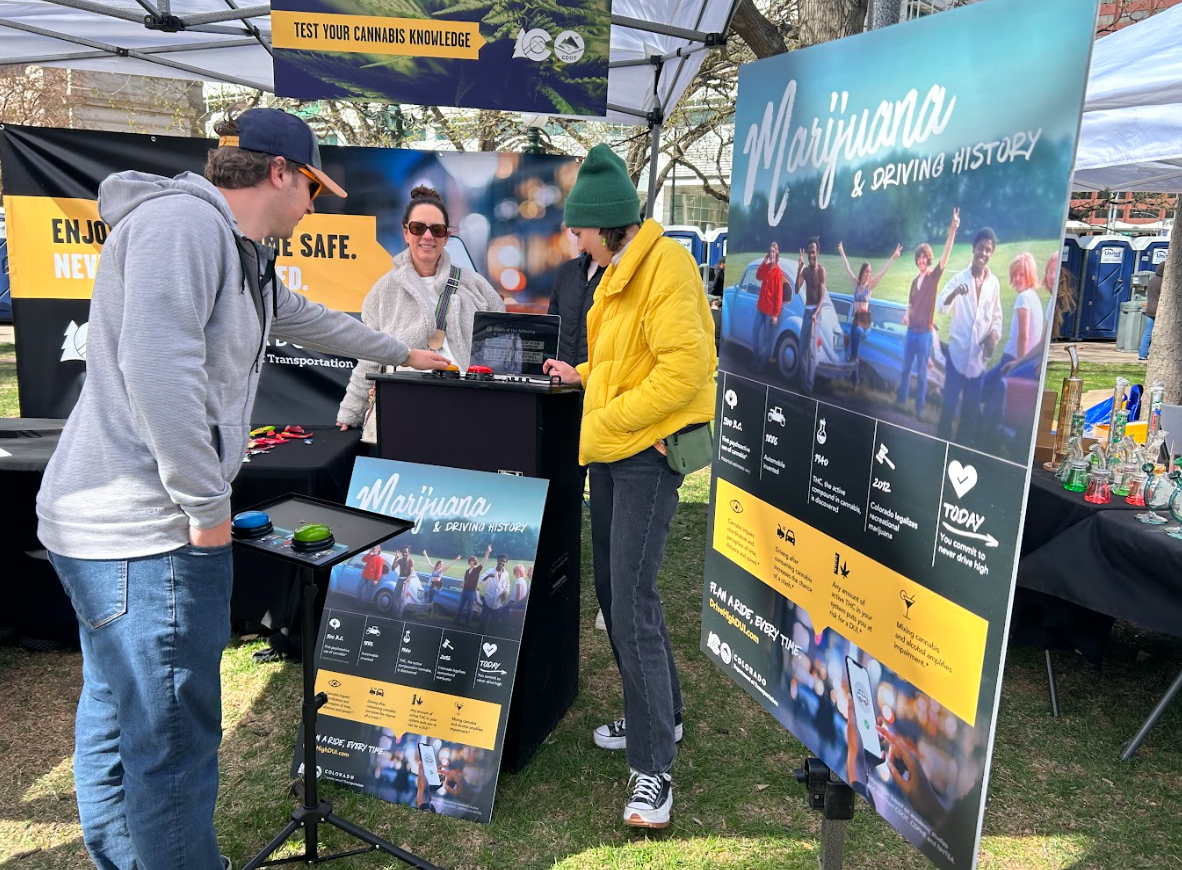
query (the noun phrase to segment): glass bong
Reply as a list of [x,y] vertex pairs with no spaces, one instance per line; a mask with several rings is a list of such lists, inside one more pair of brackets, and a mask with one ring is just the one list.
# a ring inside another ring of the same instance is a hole
[[1092,462],[1106,468],[1113,469],[1120,462],[1119,448],[1125,437],[1125,430],[1128,418],[1128,412],[1123,407],[1125,399],[1125,394],[1129,381],[1123,377],[1118,377],[1115,382],[1110,419],[1110,423],[1107,440],[1098,450],[1092,449]]
[[1105,465],[1099,456],[1103,453],[1103,447],[1098,444],[1093,444],[1091,450],[1097,461],[1093,462],[1091,469],[1088,474],[1085,495],[1085,501],[1095,504],[1106,504],[1110,502],[1112,490],[1113,470]]
[[1156,512],[1160,509],[1168,508],[1171,494],[1177,487],[1178,478],[1182,477],[1182,473],[1174,469],[1167,474],[1155,474],[1157,468],[1151,461],[1147,461],[1143,467],[1148,479],[1148,483],[1145,490],[1145,502],[1150,510],[1136,515],[1136,519],[1143,523],[1153,525],[1162,525],[1168,523],[1168,518]]
[[1084,492],[1087,485],[1089,459],[1085,457],[1082,448],[1082,439],[1078,436],[1073,436],[1068,443],[1068,454],[1056,476],[1062,481],[1065,490],[1073,492]]

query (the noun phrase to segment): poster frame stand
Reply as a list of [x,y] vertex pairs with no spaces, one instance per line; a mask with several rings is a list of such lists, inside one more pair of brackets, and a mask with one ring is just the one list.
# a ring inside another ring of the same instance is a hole
[[[327,585],[332,567],[371,546],[411,527],[410,521],[385,517],[293,494],[259,506],[269,509],[286,502],[301,502],[321,505],[343,514],[357,514],[386,522],[389,527],[376,539],[353,544],[344,552],[314,567],[296,555],[284,556],[261,547],[253,547],[250,540],[234,539],[234,543],[247,546],[278,559],[299,564],[301,625],[302,691],[301,722],[303,741],[302,779],[294,780],[288,793],[300,800],[285,827],[241,869],[246,870],[292,863],[318,864],[337,859],[380,851],[420,870],[444,870],[437,866],[336,815],[328,801],[320,798],[318,790],[316,755],[317,711],[329,701],[328,694],[315,691],[316,668],[315,664],[317,629],[315,614],[315,600],[319,590],[318,577]],[[325,855],[319,853],[318,830],[320,825],[331,825],[367,845]],[[303,852],[273,861],[270,856],[302,828],[304,832]]]
[[807,802],[810,809],[822,812],[820,839],[819,864],[821,870],[841,870],[843,857],[846,823],[854,817],[855,793],[851,787],[835,775],[819,758],[809,756],[795,772],[796,780],[805,785]]

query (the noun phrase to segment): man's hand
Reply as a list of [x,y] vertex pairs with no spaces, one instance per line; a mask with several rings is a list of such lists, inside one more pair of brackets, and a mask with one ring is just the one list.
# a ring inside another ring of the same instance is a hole
[[543,373],[550,376],[558,376],[562,384],[582,385],[582,379],[577,370],[568,364],[555,359],[547,359],[543,365]]
[[960,222],[959,212],[959,208],[954,208],[952,214],[951,227],[953,230],[958,229]]
[[452,361],[431,350],[412,349],[405,364],[417,370],[442,370],[452,365]]
[[203,548],[213,548],[228,545],[231,541],[231,521],[228,517],[226,520],[214,527],[202,529],[190,526],[190,542],[194,547]]

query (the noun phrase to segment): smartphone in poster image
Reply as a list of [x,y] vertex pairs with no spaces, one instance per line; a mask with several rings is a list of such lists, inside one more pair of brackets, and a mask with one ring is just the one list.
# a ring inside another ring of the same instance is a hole
[[937,470],[944,464],[947,443],[879,421],[869,462],[871,481],[865,520],[865,533],[858,548],[887,567],[909,577],[924,578],[930,570],[932,546],[943,486]]
[[1018,542],[1018,530],[1026,483],[1026,468],[949,444],[945,466],[933,559],[933,570],[927,573],[926,585],[945,597],[991,621],[1002,618],[1007,598],[993,590],[1009,588]]
[[811,470],[807,483],[810,506],[806,517],[815,528],[843,541],[860,541],[865,523],[865,511],[870,484],[870,461],[874,440],[875,420],[858,414],[852,413],[822,402],[818,406],[811,453]]
[[438,764],[434,748],[428,743],[424,742],[419,744],[419,752],[423,773],[429,785],[433,788],[438,788],[442,783],[441,779],[439,775]]
[[856,718],[855,723],[861,739],[864,759],[869,766],[876,766],[886,760],[876,727],[877,721],[873,700],[874,696],[868,671],[847,654],[845,658],[848,683],[853,702],[853,714]]

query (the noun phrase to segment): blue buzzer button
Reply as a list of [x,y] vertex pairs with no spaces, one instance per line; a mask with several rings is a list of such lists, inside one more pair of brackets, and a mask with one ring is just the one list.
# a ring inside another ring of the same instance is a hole
[[316,523],[303,523],[296,528],[293,534],[291,545],[293,550],[304,553],[317,552],[332,547],[335,542],[330,529],[327,525]]
[[272,532],[273,526],[268,514],[263,511],[242,511],[233,517],[231,529],[233,536],[242,539],[250,540],[264,537]]

